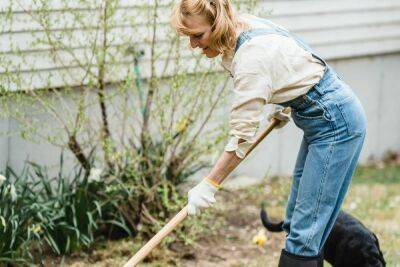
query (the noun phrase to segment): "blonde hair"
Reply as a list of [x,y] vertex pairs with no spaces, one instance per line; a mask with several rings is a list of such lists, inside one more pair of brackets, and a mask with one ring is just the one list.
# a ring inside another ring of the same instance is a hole
[[222,54],[231,54],[235,48],[236,42],[236,29],[238,22],[235,16],[232,5],[229,0],[182,0],[174,8],[171,18],[171,24],[176,29],[179,34],[189,35],[193,33],[182,21],[189,16],[200,16],[206,19],[211,26],[212,33],[211,34],[211,42],[210,47]]

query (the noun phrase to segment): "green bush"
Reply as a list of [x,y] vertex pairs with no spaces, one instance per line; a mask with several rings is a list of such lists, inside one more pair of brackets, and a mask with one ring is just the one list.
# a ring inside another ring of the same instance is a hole
[[23,172],[17,176],[9,167],[5,173],[6,179],[0,187],[0,262],[25,263],[34,261],[37,255],[39,259],[41,254],[49,250],[56,254],[67,254],[91,246],[97,237],[102,235],[99,226],[105,229],[112,227],[127,235],[132,234],[123,217],[116,208],[119,203],[107,188],[114,187],[115,181],[107,182],[100,179],[94,179],[80,168],[76,169],[71,177],[63,176],[63,157],[61,157],[59,173],[54,178],[49,175],[47,169],[31,162],[26,165]]
[[7,169],[5,173],[5,179],[0,186],[0,262],[17,263],[24,263],[33,257],[29,252],[29,247],[32,240],[39,240],[39,229],[36,223],[37,215],[41,213],[41,207],[35,201],[35,197],[33,191],[36,184],[29,184],[22,177],[26,178],[27,170],[26,168],[19,177],[11,169]]
[[[63,157],[61,157],[60,164],[60,168],[57,176],[53,178],[49,176],[45,168],[33,163],[30,164],[34,171],[35,179],[39,181],[37,188],[36,199],[40,205],[41,209],[46,216],[40,216],[39,220],[41,224],[42,236],[52,251],[58,254],[67,254],[84,248],[88,248],[92,245],[96,238],[104,234],[104,229],[115,228],[127,235],[131,234],[131,232],[118,208],[120,202],[109,188],[116,187],[117,180],[106,181],[100,174],[86,173],[81,167],[76,169],[70,178],[63,175]],[[118,190],[118,195],[123,195],[123,190]],[[117,188],[124,189],[121,186]]]
[[37,194],[37,200],[46,216],[41,216],[40,221],[44,239],[54,252],[61,254],[69,253],[80,249],[83,247],[88,247],[94,242],[94,231],[98,228],[98,223],[101,218],[101,205],[96,194],[100,185],[97,183],[89,183],[87,176],[83,176],[81,171],[77,172],[71,181],[60,174],[53,179],[46,174],[40,166],[33,164],[36,175],[40,180],[40,190]]

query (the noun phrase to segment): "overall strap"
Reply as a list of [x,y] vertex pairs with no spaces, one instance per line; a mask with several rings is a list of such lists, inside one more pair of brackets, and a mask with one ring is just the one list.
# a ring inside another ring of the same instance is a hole
[[277,25],[266,19],[259,18],[254,21],[260,22],[266,25],[270,26],[270,28],[257,28],[242,32],[239,36],[236,43],[235,54],[239,47],[247,41],[256,36],[271,34],[277,34],[285,36],[291,38],[301,47],[305,50],[311,53],[313,57],[319,59],[326,67],[327,64],[322,58],[315,54],[309,46],[299,37],[282,28]]

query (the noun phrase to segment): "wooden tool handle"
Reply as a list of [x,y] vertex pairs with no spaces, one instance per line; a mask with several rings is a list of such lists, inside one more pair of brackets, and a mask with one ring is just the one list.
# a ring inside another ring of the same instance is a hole
[[[262,141],[280,122],[280,120],[274,118],[270,124],[267,127],[259,136],[256,141],[256,142],[253,143],[247,152],[245,157]],[[286,114],[289,114],[291,110],[290,108],[285,108],[282,112]]]
[[147,256],[163,239],[166,236],[179,224],[187,217],[187,209],[185,206],[181,211],[172,218],[158,233],[153,237],[134,255],[124,266],[124,267],[128,267],[135,266]]
[[[187,207],[184,207],[181,211],[172,218],[163,228],[142,247],[123,267],[130,267],[135,266],[145,258],[163,239],[166,236],[175,229],[175,227],[183,221],[187,216]],[[255,143],[253,143],[245,157],[272,131],[279,123],[280,121],[276,119],[273,119],[266,129],[260,134]],[[290,108],[287,108],[282,111],[287,114],[290,112]]]

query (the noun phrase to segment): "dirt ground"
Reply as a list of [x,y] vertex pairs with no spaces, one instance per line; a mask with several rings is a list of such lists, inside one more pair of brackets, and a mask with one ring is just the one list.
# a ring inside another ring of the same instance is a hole
[[258,246],[252,242],[253,237],[263,230],[258,215],[259,211],[258,207],[250,205],[241,205],[239,210],[232,210],[226,215],[227,223],[226,227],[218,231],[218,236],[208,240],[201,240],[199,243],[199,249],[196,249],[196,258],[191,260],[182,261],[182,266],[187,267],[194,266],[203,267],[222,266],[220,267],[237,266],[277,266],[277,262],[279,258],[280,251],[284,243],[284,234],[281,233],[275,234],[264,232],[266,239],[264,246]]
[[[178,243],[169,249],[156,248],[140,267],[172,266],[193,267],[212,267],[267,266],[277,266],[280,251],[284,243],[284,233],[265,233],[266,241],[264,245],[260,246],[253,243],[253,237],[264,229],[259,218],[260,204],[264,202],[271,217],[277,219],[282,218],[290,184],[290,178],[267,178],[262,183],[237,190],[228,189],[220,192],[217,197],[217,203],[213,208],[208,224],[212,228],[217,230],[209,231],[205,230],[199,241],[189,246]],[[373,169],[358,173],[350,189],[343,208],[357,217],[368,227],[374,231],[380,240],[382,250],[389,266],[400,266],[400,212],[398,208],[400,204],[400,166],[392,170],[385,169],[377,170]],[[94,266],[98,267],[121,266],[137,251],[140,245],[128,240],[104,241],[91,251],[66,257],[62,263],[60,259],[48,259],[46,266]],[[190,217],[186,220],[196,220],[197,218]],[[330,266],[326,262],[325,266]]]
[[[286,197],[282,195],[280,183],[275,181],[273,186],[264,183],[240,190],[226,189],[220,191],[217,197],[217,203],[211,213],[209,224],[217,223],[217,230],[212,232],[206,232],[192,247],[181,244],[177,244],[168,251],[158,248],[148,258],[152,261],[140,264],[141,267],[170,266],[180,266],[184,267],[195,266],[207,267],[212,266],[276,266],[284,240],[284,234],[280,233],[271,234],[265,231],[259,218],[260,206],[261,201],[270,201],[268,211],[272,217],[281,218],[283,211],[282,200]],[[76,267],[89,266],[103,267],[114,266],[121,266],[138,249],[132,249],[132,243],[126,239],[119,241],[110,241],[103,243],[92,251],[79,253],[61,259],[49,257],[46,261],[46,266],[72,266]],[[253,243],[253,239],[260,231],[265,233],[266,240],[263,246]],[[264,193],[269,193],[269,196],[263,199]],[[195,216],[186,219],[196,220]],[[289,179],[285,179],[282,183],[287,183]]]

